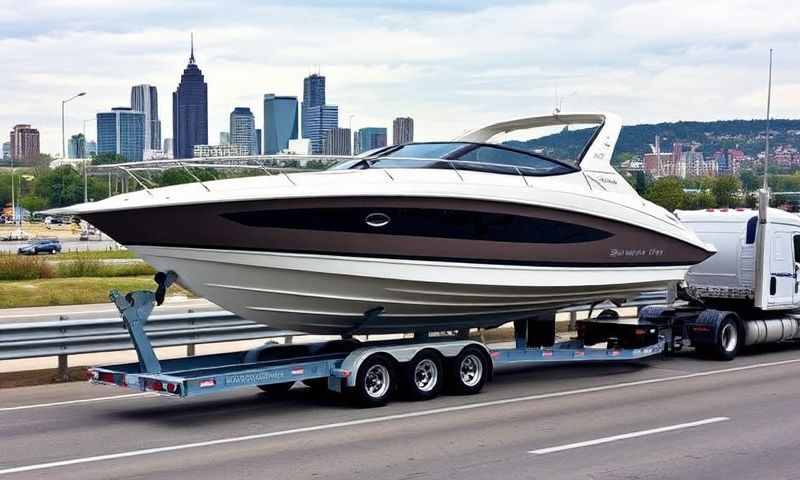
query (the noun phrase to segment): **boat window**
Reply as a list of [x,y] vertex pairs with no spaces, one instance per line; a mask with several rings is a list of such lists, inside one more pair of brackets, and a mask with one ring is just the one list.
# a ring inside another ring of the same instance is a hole
[[552,175],[573,172],[574,168],[536,155],[511,149],[487,145],[481,145],[464,153],[457,158],[459,161],[458,168],[476,169],[496,171],[500,173],[521,173],[527,175]]
[[382,158],[391,157],[416,158],[434,159],[449,158],[449,156],[465,148],[473,146],[473,144],[452,142],[450,143],[425,143],[407,144],[399,147],[379,156]]

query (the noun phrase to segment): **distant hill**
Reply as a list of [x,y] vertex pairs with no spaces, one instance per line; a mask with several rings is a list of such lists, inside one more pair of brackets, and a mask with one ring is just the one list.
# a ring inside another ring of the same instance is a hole
[[[739,148],[752,157],[763,150],[764,144],[765,120],[724,120],[708,122],[683,121],[654,124],[643,124],[623,127],[614,155],[616,162],[624,154],[642,155],[651,151],[649,145],[653,143],[656,135],[660,135],[662,152],[671,151],[673,142],[688,144],[694,142],[701,144],[698,150],[707,153],[712,153],[722,148]],[[562,132],[526,141],[509,141],[508,145],[526,149],[542,149],[544,153],[555,158],[577,158],[582,148],[588,141],[593,129],[586,128],[574,130],[563,130]],[[772,145],[789,144],[800,150],[800,120],[774,119],[770,121],[771,141]]]

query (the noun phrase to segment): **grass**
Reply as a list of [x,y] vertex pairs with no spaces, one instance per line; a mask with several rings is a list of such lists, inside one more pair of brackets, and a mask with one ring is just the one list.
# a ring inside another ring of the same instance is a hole
[[89,259],[101,260],[112,259],[134,259],[138,258],[133,251],[118,249],[116,250],[109,250],[105,251],[99,250],[75,251],[66,252],[58,254],[52,257],[55,260],[66,260]]
[[52,277],[55,273],[54,268],[42,258],[38,257],[25,257],[12,254],[0,254],[0,281],[5,280],[29,280]]
[[[115,277],[56,278],[18,281],[0,281],[0,308],[9,308],[39,306],[71,305],[109,302],[108,294],[111,289],[116,289],[122,292],[126,292],[134,290],[153,290],[156,286],[151,276]],[[174,284],[168,291],[170,295],[191,295],[189,292]]]
[[30,280],[46,278],[99,277],[116,277],[146,275],[151,275],[155,273],[154,269],[142,261],[134,261],[122,263],[108,263],[91,252],[81,253],[67,257],[57,257],[62,261],[53,262],[54,258],[49,256],[22,256],[11,254],[0,254],[0,280],[12,281],[17,280]]

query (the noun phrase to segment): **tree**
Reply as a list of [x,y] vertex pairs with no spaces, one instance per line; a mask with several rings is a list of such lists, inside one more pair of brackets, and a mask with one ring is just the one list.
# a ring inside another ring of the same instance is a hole
[[716,200],[717,207],[733,207],[737,205],[738,201],[736,197],[742,186],[740,180],[733,176],[727,175],[716,178],[711,188],[711,190]]
[[44,198],[31,194],[22,197],[19,201],[20,205],[25,209],[33,213],[38,211],[43,210],[47,207],[46,201]]
[[687,194],[685,198],[683,208],[690,210],[697,210],[701,209],[712,208],[716,206],[716,199],[712,193],[708,191],[702,191],[700,192]]
[[674,177],[665,177],[657,180],[651,184],[644,197],[652,202],[657,204],[670,211],[683,207],[685,196],[682,185],[678,179]]
[[34,194],[46,201],[47,206],[52,207],[60,207],[82,202],[83,200],[83,183],[81,175],[69,165],[65,165],[49,171],[37,174],[34,184]]
[[739,173],[739,177],[741,181],[743,188],[745,192],[751,192],[756,190],[759,186],[759,180],[752,170],[743,170]]

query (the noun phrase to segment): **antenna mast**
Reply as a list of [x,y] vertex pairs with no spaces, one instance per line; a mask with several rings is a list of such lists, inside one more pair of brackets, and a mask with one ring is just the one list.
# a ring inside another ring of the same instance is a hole
[[767,178],[768,172],[769,148],[770,126],[770,117],[771,95],[772,65],[773,49],[770,49],[769,54],[769,65],[768,88],[766,124],[766,137],[765,146],[764,169],[763,189],[766,191],[768,188],[768,182]]

